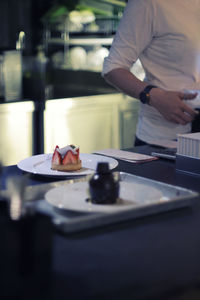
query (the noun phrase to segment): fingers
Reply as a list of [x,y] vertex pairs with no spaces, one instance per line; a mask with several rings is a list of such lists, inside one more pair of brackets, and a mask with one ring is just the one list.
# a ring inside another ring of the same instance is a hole
[[185,125],[188,123],[193,121],[198,114],[198,111],[194,110],[188,106],[183,103],[183,105],[179,107],[175,110],[174,110],[172,115],[171,116],[171,121],[178,124]]
[[177,124],[186,125],[188,122],[184,120],[182,120],[184,119],[178,116],[174,116],[173,122]]
[[169,121],[170,121],[177,124],[186,125],[186,124],[191,122],[192,121],[191,117],[188,116],[190,115],[187,115],[184,113],[180,114],[176,114],[172,115]]
[[[154,95],[152,91],[152,106],[154,106],[168,121],[179,124],[184,125],[193,121],[198,114],[198,112],[188,105],[186,103],[183,99],[189,99],[187,100],[193,99],[196,97],[197,93],[186,93],[180,92],[166,91],[162,91],[162,96],[161,94],[157,94],[155,93],[160,89],[153,89],[153,91],[155,90]],[[159,100],[162,99],[162,101]]]
[[182,108],[182,112],[186,115],[190,115],[188,116],[192,117],[192,121],[198,114],[198,111],[195,110],[188,106],[189,105],[184,104]]
[[[174,120],[175,122],[180,124],[185,125],[190,122],[192,122],[197,115],[198,115],[198,111],[197,111],[193,109],[189,106],[182,102],[182,104],[177,111],[174,112]],[[186,99],[189,100],[194,99],[197,95],[197,93],[179,93],[179,98],[186,100]]]
[[192,112],[188,113],[187,111],[181,111],[179,114],[175,115],[174,116],[175,121],[182,125],[186,125],[188,123],[192,122],[195,118],[197,116],[198,112],[194,111],[194,113]]

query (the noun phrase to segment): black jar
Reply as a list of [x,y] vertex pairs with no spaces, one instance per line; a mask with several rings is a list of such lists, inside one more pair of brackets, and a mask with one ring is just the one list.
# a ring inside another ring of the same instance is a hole
[[119,181],[115,179],[111,171],[110,171],[108,163],[104,162],[100,163],[98,163],[97,167],[96,172],[91,178],[89,181],[89,185],[90,201],[95,204],[111,204],[116,203],[117,199],[119,195]]

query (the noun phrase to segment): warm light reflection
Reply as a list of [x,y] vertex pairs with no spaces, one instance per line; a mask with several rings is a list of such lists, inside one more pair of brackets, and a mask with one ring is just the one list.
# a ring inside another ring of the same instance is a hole
[[26,101],[28,102],[14,103],[5,103],[1,104],[0,109],[0,126],[1,130],[0,141],[0,161],[2,161],[3,165],[9,165],[18,163],[22,159],[32,155],[32,135],[33,131],[32,124],[32,113],[34,109],[33,101]]

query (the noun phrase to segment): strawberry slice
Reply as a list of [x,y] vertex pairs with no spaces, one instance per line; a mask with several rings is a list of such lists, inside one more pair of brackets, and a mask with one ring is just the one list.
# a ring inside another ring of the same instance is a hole
[[63,165],[70,164],[76,164],[78,161],[78,155],[73,153],[70,149],[65,155],[63,159]]
[[62,163],[62,159],[61,154],[56,150],[60,147],[57,146],[56,147],[53,154],[52,160],[52,164],[60,165]]
[[80,152],[78,147],[77,149],[76,147],[77,156],[77,160],[79,160],[79,152]]

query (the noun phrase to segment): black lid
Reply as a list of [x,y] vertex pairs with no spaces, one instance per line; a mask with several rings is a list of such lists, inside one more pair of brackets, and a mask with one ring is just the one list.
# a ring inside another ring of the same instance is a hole
[[97,168],[97,173],[103,173],[101,174],[109,173],[110,172],[109,165],[107,162],[100,162],[102,163],[98,163]]

